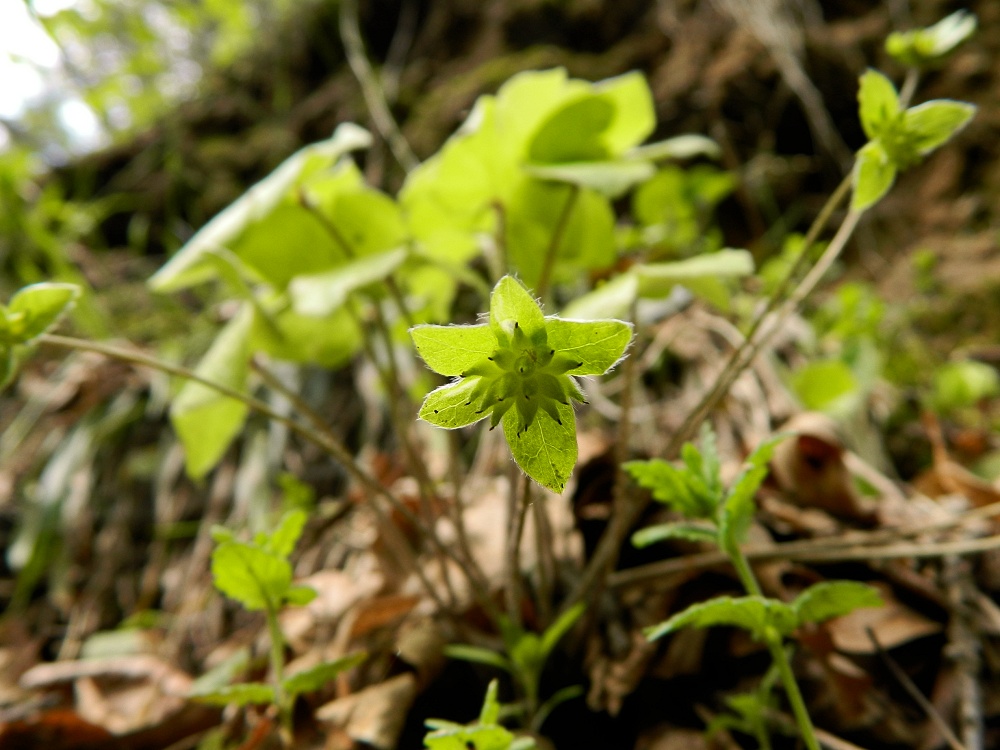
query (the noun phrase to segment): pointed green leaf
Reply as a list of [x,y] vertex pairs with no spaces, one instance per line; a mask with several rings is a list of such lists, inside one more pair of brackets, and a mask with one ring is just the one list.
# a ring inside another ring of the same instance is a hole
[[629,158],[633,158],[654,161],[669,159],[689,159],[701,156],[717,159],[721,156],[721,149],[715,140],[699,134],[685,134],[660,141],[635,147],[629,150],[625,155]]
[[277,609],[291,584],[292,570],[287,559],[266,551],[255,546],[239,542],[224,542],[212,552],[212,570],[215,586],[224,594],[239,601],[247,610]]
[[717,542],[717,530],[711,525],[686,522],[671,522],[647,527],[634,533],[631,538],[632,545],[638,548],[643,548],[662,541],[677,539],[695,542]]
[[308,517],[304,510],[298,509],[284,513],[273,533],[267,538],[263,548],[268,551],[280,556],[286,557],[290,555],[301,535]]
[[851,209],[855,211],[863,211],[877,203],[888,191],[894,182],[897,170],[878,141],[871,141],[858,152],[852,176],[853,190]]
[[0,343],[24,343],[44,333],[56,324],[69,309],[80,295],[80,288],[73,284],[50,282],[43,282],[24,287],[14,294],[6,311],[6,321],[0,318]]
[[480,378],[470,377],[440,387],[428,394],[419,412],[419,418],[436,426],[448,429],[454,429],[475,423],[487,417],[489,412],[477,413],[480,407],[475,399]]
[[523,431],[523,424],[517,409],[510,409],[503,417],[504,434],[516,463],[534,481],[558,494],[562,493],[576,463],[578,449],[576,440],[575,417],[571,406],[556,402],[555,407],[563,424],[557,423],[547,412],[540,411],[527,429]]
[[695,494],[689,485],[685,474],[671,464],[661,459],[654,459],[646,461],[631,461],[622,466],[640,486],[651,491],[653,498],[666,504],[690,518],[703,519],[713,519],[716,511],[715,503],[708,496]]
[[397,248],[358,259],[323,273],[294,277],[289,284],[289,292],[295,312],[305,316],[327,316],[344,304],[351,293],[379,281],[383,281],[395,271],[407,257],[406,248]]
[[469,326],[449,326],[421,325],[410,329],[410,335],[419,354],[430,369],[444,376],[458,376],[472,367],[480,363],[492,354],[497,347],[497,340],[489,325],[481,324]]
[[503,277],[497,284],[492,293],[490,303],[490,319],[495,335],[499,329],[509,335],[513,332],[515,321],[531,341],[545,328],[545,320],[538,303],[519,281],[509,275]]
[[756,507],[755,500],[756,493],[769,471],[769,463],[776,447],[787,435],[779,434],[761,444],[746,460],[744,468],[734,481],[729,492],[724,501],[720,518],[720,538],[724,544],[741,544],[745,539],[753,518]]
[[932,26],[903,32],[892,32],[886,40],[885,47],[889,54],[905,65],[915,67],[921,67],[937,63],[950,52],[974,33],[977,23],[976,16],[963,9],[951,14]]
[[332,681],[341,673],[363,662],[367,657],[366,653],[361,652],[346,656],[336,660],[324,662],[302,671],[289,676],[283,681],[282,685],[286,693],[293,697],[304,693],[313,692],[321,689]]
[[[194,478],[202,477],[218,462],[233,439],[241,431],[248,409],[244,403],[222,395],[214,389],[196,382],[187,382],[171,403],[170,419],[185,449],[187,473]],[[248,341],[253,309],[245,304],[240,312],[227,324],[196,368],[197,374],[213,382],[239,391],[245,388],[250,353]]]
[[598,320],[578,321],[551,317],[546,319],[546,328],[548,345],[557,352],[567,354],[582,363],[569,372],[574,375],[601,375],[613,367],[623,356],[633,334],[632,324],[617,320]]
[[702,628],[716,626],[733,626],[747,630],[756,638],[762,638],[766,628],[773,628],[781,635],[789,635],[797,625],[797,616],[792,607],[782,602],[758,596],[749,596],[737,598],[723,596],[701,603],[695,604],[658,625],[645,629],[644,633],[649,640],[655,640],[684,627]]
[[904,125],[907,139],[911,141],[912,147],[922,154],[927,154],[940,146],[947,141],[970,121],[977,109],[974,105],[958,101],[944,100],[933,100],[908,109],[904,114]]
[[578,603],[561,614],[543,633],[540,642],[540,653],[543,664],[554,648],[563,637],[576,623],[586,610],[585,603]]
[[511,664],[506,657],[495,651],[465,644],[450,644],[444,647],[444,652],[448,657],[470,662],[493,666],[507,672],[511,672]]
[[812,585],[796,597],[791,604],[797,615],[798,623],[818,623],[847,614],[855,609],[882,606],[884,603],[877,589],[869,585],[854,581],[828,581]]
[[875,139],[898,118],[900,106],[898,95],[893,84],[885,75],[873,69],[869,69],[860,77],[858,97],[860,117],[863,129],[869,139]]
[[274,688],[270,685],[259,683],[242,683],[219,688],[205,692],[192,692],[187,696],[196,701],[213,705],[236,705],[241,706],[257,704],[274,704],[275,698]]

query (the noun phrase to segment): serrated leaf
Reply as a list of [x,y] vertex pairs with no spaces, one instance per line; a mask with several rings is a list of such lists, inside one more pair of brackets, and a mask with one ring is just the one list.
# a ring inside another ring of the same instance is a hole
[[317,274],[297,276],[290,281],[288,290],[295,312],[305,316],[327,316],[344,304],[350,294],[376,282],[383,281],[395,271],[408,256],[404,247],[359,258],[329,271]]
[[510,409],[504,416],[502,422],[505,436],[515,462],[534,481],[558,494],[562,493],[576,463],[578,452],[573,408],[567,404],[555,403],[554,407],[559,414],[562,424],[555,421],[548,413],[540,412],[525,431],[518,409]]
[[503,277],[494,288],[490,301],[490,322],[494,333],[499,339],[504,332],[509,336],[512,332],[516,321],[526,336],[533,341],[545,330],[545,320],[538,303],[518,280],[509,275]]
[[643,630],[648,640],[654,640],[685,627],[702,628],[716,626],[733,626],[747,630],[756,638],[764,637],[766,628],[772,628],[781,635],[787,635],[794,631],[798,621],[795,611],[788,604],[758,596],[750,596],[735,598],[723,596],[701,603],[695,604],[658,625]]
[[245,543],[230,541],[217,546],[212,555],[212,570],[215,586],[224,594],[239,601],[247,610],[277,609],[291,586],[292,568],[287,559]]
[[640,486],[651,491],[653,498],[666,504],[690,518],[703,519],[713,519],[717,508],[708,497],[694,494],[688,484],[686,475],[671,464],[661,459],[653,459],[646,461],[632,461],[622,465]]
[[324,662],[289,676],[283,681],[282,685],[289,697],[319,690],[335,679],[341,673],[363,662],[368,656],[362,652],[349,655],[336,660]]
[[267,704],[274,703],[275,697],[273,686],[261,683],[242,683],[215,689],[207,692],[191,693],[187,696],[196,701],[213,705],[237,705],[242,706],[256,704]]
[[726,544],[741,544],[745,539],[753,518],[756,507],[755,495],[769,471],[769,463],[776,447],[787,436],[780,434],[764,442],[747,457],[744,468],[734,481],[723,503],[720,519],[719,537]]
[[968,123],[976,112],[975,105],[962,102],[947,100],[932,100],[908,109],[904,114],[903,119],[906,137],[920,154],[927,154],[945,143]]
[[419,412],[419,418],[443,429],[455,429],[475,423],[489,416],[488,412],[479,412],[480,408],[475,401],[469,402],[476,394],[479,378],[471,377],[439,387],[427,395]]
[[591,189],[611,199],[616,199],[624,194],[635,185],[648,179],[655,174],[655,168],[649,162],[634,160],[624,161],[575,162],[554,165],[536,164],[529,164],[524,167],[529,174],[540,179],[561,182]]
[[484,324],[467,326],[451,326],[421,325],[410,329],[410,335],[419,354],[430,369],[444,376],[457,376],[489,357],[497,347],[497,340],[489,325]]
[[[187,382],[171,403],[170,420],[184,447],[187,473],[194,478],[200,478],[216,465],[233,439],[241,430],[249,408],[242,402],[220,394],[217,390],[195,382]],[[243,308],[222,330],[195,369],[197,374],[213,382],[240,391],[245,388],[248,372],[250,351],[248,343],[253,315],[252,308],[245,304]]]
[[852,175],[853,189],[851,209],[855,211],[863,211],[877,203],[889,190],[896,178],[897,169],[882,146],[878,141],[871,141],[858,151]]
[[444,647],[444,653],[448,657],[495,667],[507,672],[511,671],[512,665],[506,657],[492,650],[464,644],[451,644]]
[[44,333],[56,324],[80,296],[80,288],[73,284],[50,282],[43,282],[24,287],[14,294],[5,312],[6,321],[0,318],[0,343],[14,344],[27,342]]
[[853,581],[828,581],[814,584],[798,595],[791,604],[797,616],[798,623],[818,623],[847,614],[855,609],[882,606],[884,603],[877,589],[869,585]]
[[569,372],[574,375],[601,375],[613,367],[622,357],[632,337],[633,324],[617,320],[594,320],[580,321],[551,317],[546,319],[545,327],[549,346],[558,352],[566,354],[580,361],[581,365]]
[[860,77],[858,95],[860,120],[865,133],[869,139],[875,139],[898,118],[900,107],[898,95],[893,84],[885,75],[873,69],[869,69]]
[[286,558],[290,555],[302,533],[308,517],[304,510],[296,509],[284,513],[279,522],[277,527],[271,535],[267,537],[263,546],[265,550]]
[[669,523],[659,524],[642,529],[634,533],[631,538],[633,546],[640,549],[662,541],[677,539],[695,542],[717,542],[717,530],[712,525],[681,522],[671,522]]

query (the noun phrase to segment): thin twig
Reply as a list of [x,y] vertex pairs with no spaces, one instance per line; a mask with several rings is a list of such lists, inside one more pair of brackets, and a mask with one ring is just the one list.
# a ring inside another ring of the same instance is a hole
[[532,504],[535,531],[536,551],[538,570],[538,583],[537,596],[538,618],[541,630],[545,629],[551,621],[552,609],[552,601],[556,568],[553,544],[553,534],[545,508],[546,497],[545,493],[535,493],[536,498]]
[[954,750],[966,750],[947,723],[932,704],[906,673],[885,650],[878,640],[872,628],[868,627],[866,633],[877,654],[893,676],[910,696],[921,708],[940,733],[948,745]]
[[512,483],[508,508],[509,513],[506,552],[506,584],[505,591],[508,616],[514,625],[521,625],[521,592],[520,549],[531,490],[531,478],[523,474],[522,492],[518,494],[516,481]]
[[559,216],[547,249],[544,259],[540,277],[535,289],[536,295],[544,301],[548,293],[555,262],[561,242],[567,228],[571,214],[580,193],[580,188],[576,185],[571,185],[569,193]]
[[388,145],[397,161],[407,173],[418,167],[419,162],[405,138],[390,111],[380,84],[365,53],[363,40],[360,32],[357,0],[341,0],[339,19],[341,38],[349,66],[357,79],[374,126]]

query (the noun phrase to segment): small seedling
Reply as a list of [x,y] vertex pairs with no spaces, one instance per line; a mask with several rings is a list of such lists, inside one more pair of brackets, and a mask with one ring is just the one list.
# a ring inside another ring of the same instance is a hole
[[815,583],[790,602],[765,597],[742,549],[755,512],[754,495],[768,473],[768,463],[777,444],[785,436],[778,436],[760,446],[748,457],[745,467],[727,491],[723,487],[714,437],[708,429],[702,432],[701,451],[692,443],[685,444],[682,451],[683,466],[677,467],[663,460],[629,462],[624,466],[639,485],[651,491],[654,498],[685,516],[685,521],[659,525],[642,530],[633,536],[633,543],[641,547],[664,539],[679,538],[714,542],[730,559],[748,595],[738,598],[723,596],[693,605],[663,622],[645,630],[646,636],[652,641],[685,627],[735,626],[749,631],[754,638],[766,644],[780,675],[804,740],[811,750],[817,750],[819,745],[785,650],[785,640],[804,624],[822,622],[862,607],[878,606],[882,603],[876,589],[851,580]]
[[7,306],[0,305],[0,390],[14,378],[24,349],[31,344],[32,340],[52,329],[79,298],[80,290],[76,285],[62,283],[46,282],[27,286],[15,293]]
[[430,750],[532,750],[537,746],[531,737],[518,737],[499,724],[501,706],[497,699],[498,683],[495,679],[489,684],[478,721],[467,725],[461,725],[449,721],[432,719],[425,721],[429,731],[424,740],[424,746]]
[[293,675],[285,676],[285,640],[278,621],[278,614],[283,605],[304,605],[316,597],[316,591],[310,587],[293,584],[289,557],[304,528],[308,514],[301,510],[292,510],[284,514],[276,528],[271,534],[259,532],[250,543],[237,541],[230,530],[217,526],[212,531],[217,545],[212,555],[212,570],[215,586],[224,594],[240,602],[248,611],[264,611],[271,641],[270,660],[272,683],[243,683],[201,690],[193,693],[192,697],[204,702],[225,705],[273,704],[277,707],[287,743],[291,736],[292,705],[298,695],[320,689],[339,674],[364,660],[366,654],[360,653],[323,663]]
[[572,686],[559,690],[543,703],[539,704],[539,691],[542,672],[552,650],[585,611],[584,604],[578,604],[566,611],[540,635],[527,631],[506,619],[501,620],[501,628],[506,654],[500,654],[492,650],[463,644],[456,644],[446,647],[446,654],[452,657],[501,668],[512,676],[524,697],[523,712],[526,716],[526,726],[533,731],[539,731],[545,720],[558,705],[583,693],[581,686]]

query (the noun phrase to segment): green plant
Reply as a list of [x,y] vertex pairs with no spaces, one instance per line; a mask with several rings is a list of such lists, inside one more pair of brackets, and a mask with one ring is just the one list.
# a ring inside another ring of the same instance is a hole
[[489,685],[479,717],[475,722],[465,725],[443,720],[431,719],[425,723],[429,730],[424,740],[424,746],[430,750],[531,750],[537,746],[532,737],[517,737],[499,723],[501,706],[497,698],[498,682],[494,679]]
[[857,608],[881,605],[881,600],[875,588],[852,581],[823,582],[812,585],[790,602],[765,597],[748,561],[741,548],[751,525],[755,509],[754,495],[767,474],[767,466],[776,445],[785,436],[779,436],[759,446],[747,459],[745,467],[728,489],[723,487],[714,437],[708,429],[703,431],[700,450],[692,443],[685,444],[682,451],[683,465],[678,467],[662,460],[628,462],[624,467],[639,485],[651,491],[654,498],[682,514],[686,520],[657,525],[635,533],[633,543],[640,547],[671,538],[713,542],[729,559],[748,595],[741,597],[721,596],[695,605],[644,631],[652,641],[685,627],[735,626],[749,631],[753,637],[766,645],[781,679],[803,739],[811,750],[818,750],[819,745],[785,649],[785,641],[802,625],[821,622],[847,613]]
[[219,686],[202,684],[190,696],[202,702],[226,705],[272,704],[277,707],[287,744],[291,737],[293,704],[298,695],[320,689],[342,672],[358,664],[366,658],[365,654],[357,653],[332,661],[324,662],[292,675],[285,675],[285,641],[278,618],[281,608],[287,605],[302,606],[317,596],[313,588],[292,584],[292,568],[288,558],[301,534],[308,516],[303,510],[292,510],[285,513],[272,533],[258,532],[251,543],[238,541],[230,530],[222,527],[215,527],[212,534],[217,544],[212,555],[212,572],[216,588],[225,595],[238,601],[249,611],[264,611],[270,640],[269,658],[271,675],[271,683],[250,682]]
[[451,657],[496,667],[511,675],[523,696],[523,704],[520,708],[526,719],[525,724],[531,731],[538,732],[547,718],[558,705],[582,694],[583,690],[581,686],[570,686],[559,690],[543,702],[540,702],[540,685],[542,672],[549,657],[556,645],[584,613],[585,608],[581,603],[566,610],[540,635],[528,631],[506,618],[501,619],[501,630],[506,654],[501,654],[489,649],[463,644],[454,644],[446,647],[445,652]]

